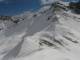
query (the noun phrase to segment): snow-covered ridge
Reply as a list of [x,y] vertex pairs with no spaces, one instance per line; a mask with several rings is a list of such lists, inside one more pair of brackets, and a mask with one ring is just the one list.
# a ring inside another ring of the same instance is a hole
[[[4,20],[6,21],[1,20],[0,25],[1,23],[0,27],[4,28],[0,31],[0,60],[69,60],[67,59],[72,60],[78,60],[80,59],[79,54],[80,56],[80,30],[79,25],[80,27],[80,22],[78,22],[80,19],[76,17],[77,16],[73,14],[74,15],[72,15],[64,10],[62,8],[61,10],[56,12],[48,6],[42,8],[38,11],[36,12],[26,12],[19,15],[14,16],[10,17],[12,19],[8,20]],[[75,16],[76,18],[74,20],[73,16]]]

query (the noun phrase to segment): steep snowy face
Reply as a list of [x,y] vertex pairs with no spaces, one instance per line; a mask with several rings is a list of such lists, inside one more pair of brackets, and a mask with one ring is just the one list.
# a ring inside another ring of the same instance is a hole
[[5,28],[1,31],[0,32],[0,60],[80,60],[80,40],[79,42],[80,37],[79,37],[80,35],[79,30],[80,32],[79,26],[80,24],[79,19],[80,21],[79,17],[78,19],[79,15],[78,16],[69,12],[67,12],[62,8],[59,7],[59,10],[54,9],[53,11],[54,7],[53,5],[50,9],[50,6],[48,6],[43,8],[37,12],[27,12],[20,15],[10,17],[11,19],[9,20],[1,21],[0,26],[4,27]]
[[[16,16],[11,17],[12,20],[8,20],[10,21],[6,20],[1,22],[4,26],[4,28],[0,34],[1,34],[0,39],[1,39],[0,43],[1,41],[1,47],[0,51],[2,60],[9,60],[9,59],[11,60],[12,58],[19,57],[27,56],[28,55],[39,50],[40,50],[44,49],[40,46],[43,45],[44,42],[46,42],[45,45],[46,43],[49,44],[53,45],[53,44],[46,41],[42,38],[41,37],[42,35],[46,36],[48,36],[44,34],[48,34],[51,33],[51,34],[54,38],[53,30],[54,32],[55,28],[54,29],[56,21],[52,19],[57,17],[55,15],[53,18],[53,14],[51,10],[48,9],[46,10],[41,13],[40,11],[35,13],[29,13],[23,14]],[[16,24],[14,21],[18,20],[19,20]],[[52,34],[51,32],[52,30]]]

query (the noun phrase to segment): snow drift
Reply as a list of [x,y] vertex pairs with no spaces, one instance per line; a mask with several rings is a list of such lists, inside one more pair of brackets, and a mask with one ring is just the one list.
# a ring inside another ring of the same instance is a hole
[[35,12],[25,12],[19,15],[13,16],[8,18],[8,20],[3,20],[3,19],[5,16],[1,19],[0,20],[0,29],[1,27],[0,32],[0,60],[78,60],[80,59],[79,55],[80,57],[80,27],[79,29],[80,24],[79,19],[80,21],[79,15],[74,14],[69,11],[66,12],[64,9],[62,9],[58,11],[53,11],[53,8],[50,8],[50,6],[46,6],[42,7],[39,11]]

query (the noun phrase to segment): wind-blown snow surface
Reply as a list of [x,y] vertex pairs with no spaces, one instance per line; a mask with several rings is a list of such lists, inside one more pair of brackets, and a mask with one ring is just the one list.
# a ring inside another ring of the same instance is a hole
[[73,14],[63,11],[57,12],[55,13],[51,10],[53,9],[44,9],[44,6],[40,11],[33,13],[35,12],[27,12],[20,15],[14,16],[12,17],[14,21],[15,20],[19,20],[19,22],[17,23],[13,23],[13,22],[9,20],[10,21],[1,21],[0,24],[0,28],[2,28],[0,32],[0,60],[80,60],[80,31],[80,27],[79,29],[80,23],[79,21],[80,19]]

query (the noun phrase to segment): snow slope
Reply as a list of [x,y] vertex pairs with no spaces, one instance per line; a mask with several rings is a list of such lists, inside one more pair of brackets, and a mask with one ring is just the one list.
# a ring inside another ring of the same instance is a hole
[[[1,20],[0,23],[0,28],[2,28],[4,29],[1,29],[0,34],[0,60],[80,60],[80,31],[80,27],[79,29],[80,24],[79,20],[80,20],[78,17],[80,16],[78,15],[76,15],[69,12],[67,12],[63,10],[55,12],[53,12],[53,10],[48,6],[45,7],[47,8],[44,7],[39,10],[40,11],[34,12],[25,12],[20,15],[18,15],[11,17],[13,21],[10,20],[5,21]],[[18,23],[13,23],[15,22],[12,22],[17,20],[19,20]]]

